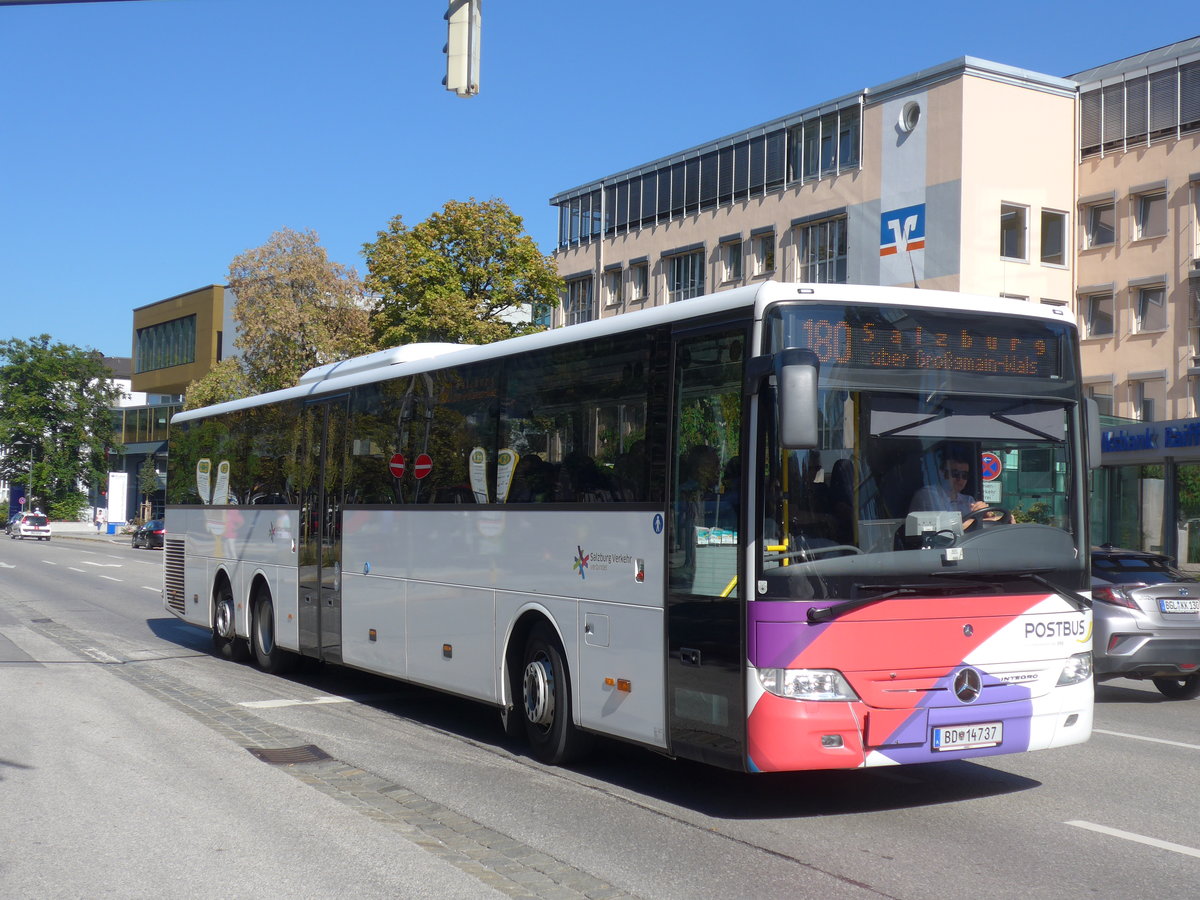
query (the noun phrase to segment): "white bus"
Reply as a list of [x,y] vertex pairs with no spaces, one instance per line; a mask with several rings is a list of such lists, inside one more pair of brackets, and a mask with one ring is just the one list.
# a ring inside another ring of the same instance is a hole
[[908,289],[767,283],[484,346],[412,345],[314,369],[294,388],[179,414],[171,422],[164,605],[172,614],[212,632],[218,651],[277,672],[302,657],[353,667],[479,700],[499,710],[509,734],[525,736],[539,759],[561,764],[600,734],[736,770],[773,771],[882,765],[1018,752],[1084,742],[1092,725],[1091,614],[1087,599],[1086,435],[1075,326],[1059,310],[1012,301]]

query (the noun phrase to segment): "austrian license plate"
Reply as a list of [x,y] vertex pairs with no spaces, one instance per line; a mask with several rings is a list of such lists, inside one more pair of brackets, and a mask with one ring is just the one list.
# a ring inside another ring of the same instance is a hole
[[969,725],[949,726],[940,726],[932,728],[932,750],[937,751],[961,750],[996,746],[1002,742],[1003,722],[990,722]]
[[1200,599],[1194,599],[1160,598],[1159,601],[1160,610],[1165,613],[1195,613],[1200,612]]

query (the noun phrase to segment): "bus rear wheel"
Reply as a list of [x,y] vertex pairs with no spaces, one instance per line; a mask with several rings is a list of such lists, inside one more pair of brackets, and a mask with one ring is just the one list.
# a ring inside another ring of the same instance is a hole
[[291,669],[295,661],[294,654],[279,647],[275,641],[274,630],[275,624],[272,601],[268,593],[260,591],[255,594],[253,605],[253,619],[251,631],[254,656],[259,667],[266,672],[273,674],[281,674]]
[[249,654],[245,641],[237,636],[235,624],[235,605],[231,586],[223,579],[217,588],[214,603],[212,632],[214,648],[219,655],[227,659],[240,662],[248,658]]
[[569,676],[561,644],[551,628],[544,623],[540,623],[531,630],[525,645],[521,682],[521,711],[524,721],[526,736],[534,755],[542,762],[552,765],[559,765],[581,757],[590,748],[591,738],[574,726],[572,712]]

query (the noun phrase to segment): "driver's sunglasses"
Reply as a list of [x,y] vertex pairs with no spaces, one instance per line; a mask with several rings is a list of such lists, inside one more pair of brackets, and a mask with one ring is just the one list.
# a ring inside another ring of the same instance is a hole
[[945,470],[947,477],[957,479],[966,480],[969,476],[969,469],[949,468]]

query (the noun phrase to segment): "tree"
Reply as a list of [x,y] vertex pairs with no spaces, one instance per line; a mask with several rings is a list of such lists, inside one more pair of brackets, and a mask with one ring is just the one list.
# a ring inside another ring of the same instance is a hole
[[121,395],[97,351],[51,342],[50,335],[44,334],[26,341],[15,338],[0,342],[0,444],[0,478],[25,483],[31,500],[50,510],[81,509],[87,502],[80,485],[100,485],[107,472],[107,450],[117,449],[115,427],[111,410]]
[[227,357],[218,363],[203,376],[190,384],[185,393],[184,408],[190,410],[248,396],[254,392],[254,388],[238,357]]
[[[246,386],[255,393],[294,386],[305,371],[316,366],[372,351],[368,311],[357,272],[330,260],[315,231],[284,229],[274,233],[264,245],[245,251],[231,261],[227,281],[236,298],[234,316],[239,332],[234,344],[242,353],[240,366],[247,379]],[[226,387],[235,382],[223,371]]]
[[519,321],[516,313],[530,313],[540,306],[556,304],[563,285],[551,260],[540,252],[532,238],[523,232],[523,220],[498,198],[480,203],[473,198],[465,202],[449,201],[444,208],[410,230],[397,214],[364,250],[368,271],[366,288],[377,297],[372,317],[373,332],[380,348],[421,341],[440,341],[479,344],[543,329],[529,321]]

